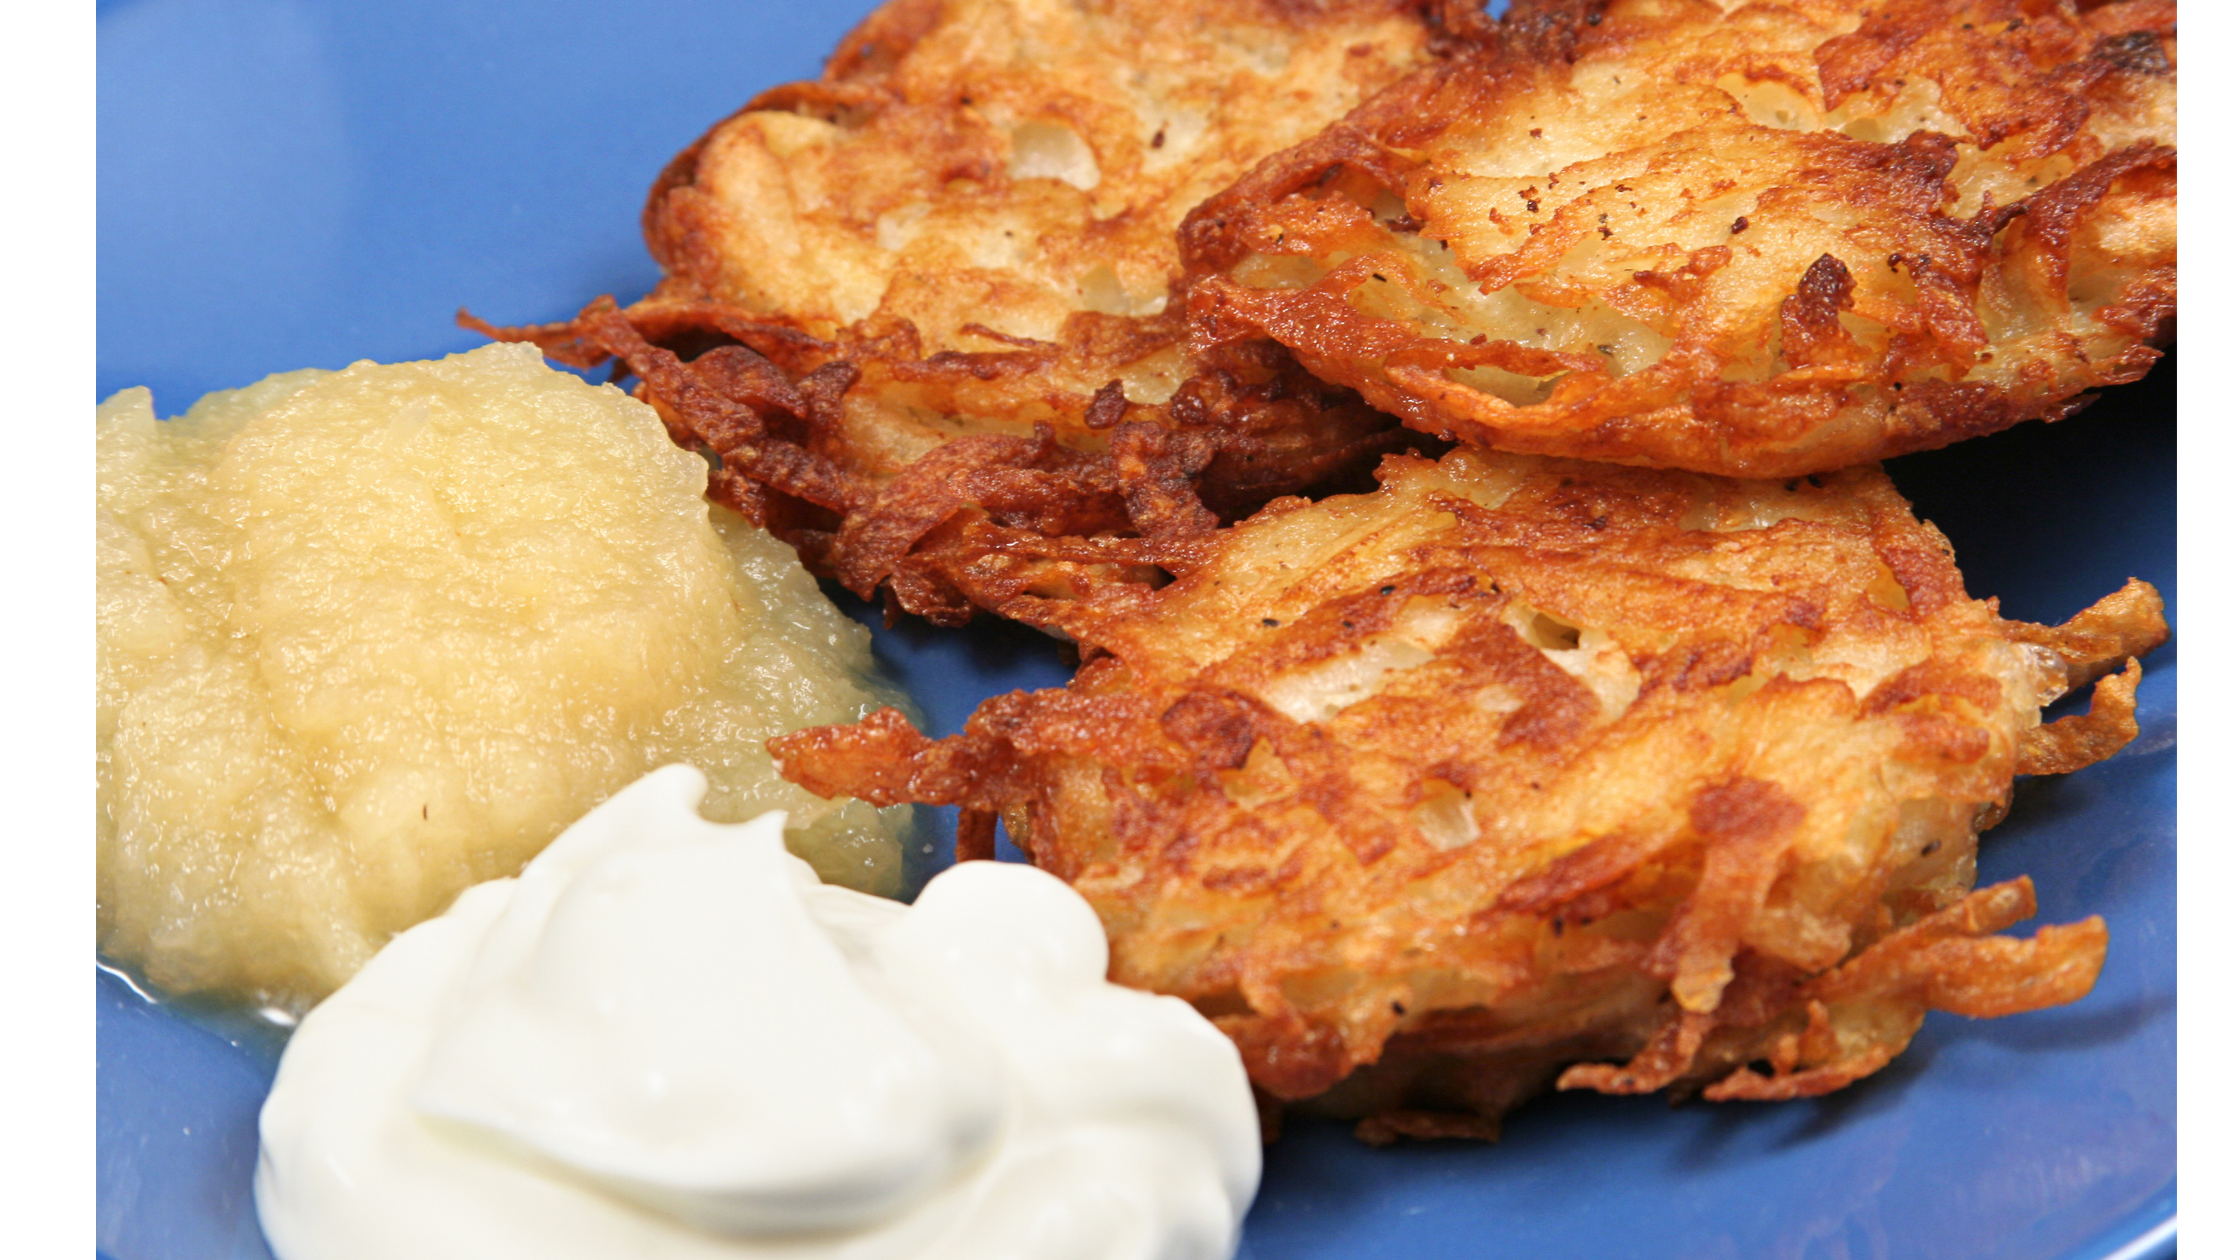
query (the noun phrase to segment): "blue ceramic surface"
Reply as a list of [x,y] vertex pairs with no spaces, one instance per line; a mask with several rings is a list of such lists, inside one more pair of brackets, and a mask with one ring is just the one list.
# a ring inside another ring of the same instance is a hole
[[[681,2],[643,9],[575,2],[318,4],[289,0],[127,0],[99,5],[99,392],[150,384],[163,414],[277,370],[440,355],[478,344],[450,322],[459,305],[503,323],[559,318],[601,291],[633,299],[658,277],[635,232],[642,194],[665,159],[762,86],[812,73],[861,5]],[[1659,1099],[1548,1098],[1521,1110],[1497,1146],[1438,1143],[1368,1150],[1338,1127],[1298,1123],[1274,1149],[1243,1253],[1251,1257],[1655,1257],[1676,1260],[2097,1260],[2175,1252],[2175,642],[2150,661],[2140,694],[2142,738],[2114,760],[2064,779],[2022,782],[2012,817],[1985,839],[1984,879],[2033,874],[2045,922],[2104,914],[2112,930],[2108,966],[2094,994],[2072,1007],[1986,1023],[1934,1014],[1910,1051],[1887,1071],[1828,1099],[1782,1105],[1666,1106]],[[2175,361],[2061,426],[2037,425],[1891,465],[1901,488],[1954,539],[1973,592],[2000,595],[2010,616],[2057,621],[2136,574],[2175,598]],[[116,1260],[265,1257],[249,1195],[257,1109],[272,1072],[271,1046],[147,1003],[118,977],[97,975],[99,1248]],[[911,626],[878,633],[879,649],[944,733],[988,693],[1064,682],[1056,648],[1035,633],[984,624],[958,634]]]

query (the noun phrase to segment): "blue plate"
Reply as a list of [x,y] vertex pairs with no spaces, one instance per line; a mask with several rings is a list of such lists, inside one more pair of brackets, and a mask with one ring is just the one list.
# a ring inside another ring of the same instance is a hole
[[[204,393],[291,368],[437,356],[478,344],[450,322],[459,305],[503,323],[564,317],[598,292],[633,299],[658,278],[635,231],[642,194],[667,158],[761,87],[811,74],[863,5],[683,2],[640,10],[579,0],[495,3],[124,0],[99,5],[99,393],[145,383],[169,415]],[[1822,1101],[1668,1108],[1660,1100],[1552,1097],[1523,1108],[1497,1146],[1438,1143],[1368,1150],[1335,1125],[1297,1124],[1272,1151],[1244,1251],[1255,1258],[1450,1256],[2082,1260],[2173,1255],[2176,1199],[2175,644],[2147,663],[2139,741],[2113,760],[2064,779],[2024,781],[2011,818],[1985,840],[1984,879],[2033,874],[2046,922],[2104,914],[2112,932],[2107,969],[2093,995],[2071,1007],[1987,1023],[1934,1014],[1909,1052],[1882,1074]],[[2173,361],[2076,417],[1893,462],[1898,485],[1953,538],[1974,592],[2000,595],[2010,616],[2058,621],[2136,574],[2175,597],[2175,371]],[[98,975],[98,1246],[116,1260],[266,1256],[249,1195],[257,1110],[274,1068],[272,1038],[149,1003],[116,974]],[[1067,673],[1048,639],[984,623],[960,634],[909,626],[877,634],[880,650],[944,732],[994,691],[1063,683]]]

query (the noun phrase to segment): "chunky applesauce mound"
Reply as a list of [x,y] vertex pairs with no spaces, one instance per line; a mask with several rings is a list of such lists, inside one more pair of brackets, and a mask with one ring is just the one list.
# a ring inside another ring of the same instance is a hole
[[202,399],[184,417],[159,423],[147,390],[125,390],[98,408],[98,911],[100,948],[173,992],[218,991],[299,1009],[338,986],[395,933],[442,910],[467,885],[512,873],[580,814],[639,775],[671,761],[698,765],[713,781],[703,812],[719,822],[790,810],[789,844],[828,880],[889,895],[901,890],[907,814],[816,797],[778,777],[762,741],[798,727],[855,720],[899,695],[874,676],[867,632],[829,604],[787,546],[704,499],[707,464],[671,442],[655,412],[620,392],[549,369],[529,346],[495,345],[439,361],[288,373]]

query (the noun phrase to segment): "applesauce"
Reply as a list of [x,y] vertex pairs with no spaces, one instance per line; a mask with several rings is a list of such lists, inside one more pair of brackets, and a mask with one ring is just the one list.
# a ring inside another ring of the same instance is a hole
[[704,498],[707,463],[673,444],[653,411],[619,391],[549,369],[530,346],[497,344],[439,361],[292,372],[202,399],[183,418],[158,422],[147,390],[124,390],[98,408],[97,745],[98,945],[172,992],[214,991],[299,1010],[339,985],[395,933],[441,911],[467,885],[512,873],[591,806],[658,765],[689,761],[712,780],[702,812],[720,822],[788,809],[788,844],[828,881],[891,895],[900,890],[908,812],[820,799],[778,777],[763,740],[806,725],[849,721],[902,697],[874,675],[868,632],[831,606],[787,546]]

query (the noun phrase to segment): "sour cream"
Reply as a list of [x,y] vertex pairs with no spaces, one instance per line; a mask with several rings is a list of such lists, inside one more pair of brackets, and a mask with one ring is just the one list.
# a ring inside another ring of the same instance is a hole
[[587,814],[515,877],[473,886],[447,913],[399,935],[296,1030],[262,1115],[257,1207],[280,1260],[801,1257],[1101,1260],[1229,1257],[1261,1171],[1255,1108],[1237,1051],[1186,1003],[1107,984],[1107,943],[1092,910],[1064,883],[1031,867],[975,861],[942,873],[911,907],[821,883],[783,847],[781,813],[730,826],[699,817],[706,778],[681,764],[651,773]]

